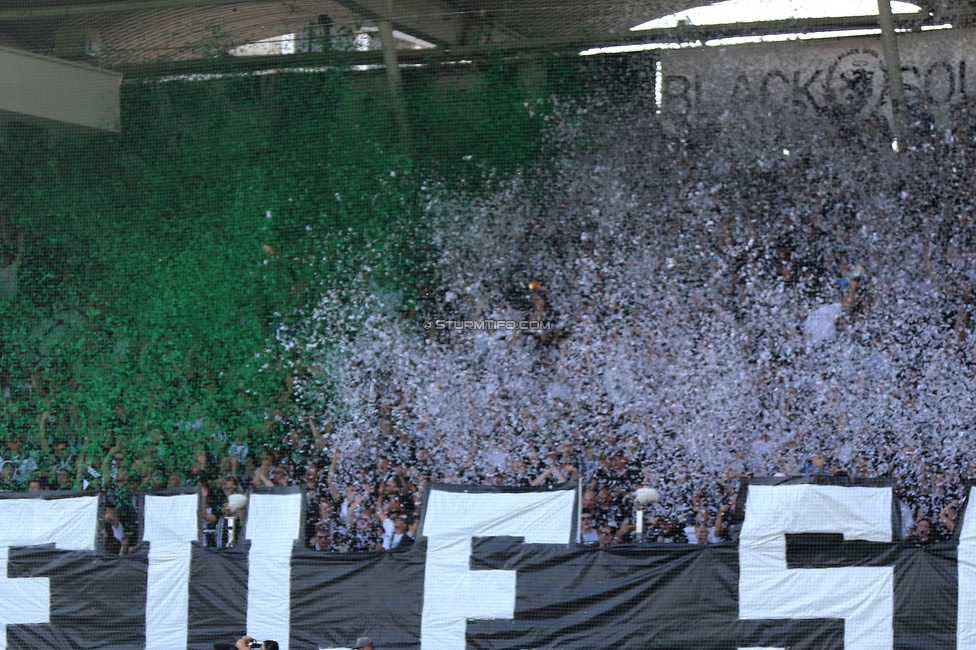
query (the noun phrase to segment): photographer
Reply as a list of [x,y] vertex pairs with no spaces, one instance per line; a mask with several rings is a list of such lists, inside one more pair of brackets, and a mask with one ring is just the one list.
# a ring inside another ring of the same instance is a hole
[[252,637],[246,635],[238,639],[235,644],[231,644],[224,642],[215,642],[213,645],[213,650],[278,650],[279,647],[277,642],[272,640],[266,640],[259,644],[255,643]]

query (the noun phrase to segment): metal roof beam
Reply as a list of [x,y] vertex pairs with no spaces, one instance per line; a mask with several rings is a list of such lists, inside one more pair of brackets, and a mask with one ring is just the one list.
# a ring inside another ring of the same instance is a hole
[[[799,19],[701,26],[686,25],[673,28],[633,31],[629,32],[635,42],[684,42],[740,36],[756,36],[791,33],[807,33],[853,29],[876,29],[881,27],[877,16],[858,17]],[[915,29],[928,22],[928,15],[900,15],[893,16],[895,29]]]
[[[624,37],[617,33],[593,33],[479,44],[422,50],[397,50],[400,63],[435,63],[488,56],[512,56],[545,55],[558,52],[574,54],[582,49],[627,44],[645,44],[701,41],[729,37],[879,28],[877,17],[773,21],[701,27],[688,26],[675,28],[629,32]],[[342,67],[359,64],[383,64],[382,52],[347,52],[334,51],[253,57],[230,57],[216,61],[211,59],[165,64],[143,64],[119,67],[129,79],[185,74],[225,72],[230,74],[262,70],[328,66]],[[926,22],[921,17],[901,19],[895,16],[895,27],[916,30]]]
[[135,1],[98,2],[78,4],[47,5],[35,3],[21,7],[0,9],[0,22],[13,22],[83,16],[97,14],[126,13],[172,9],[208,7],[227,5],[245,4],[259,0],[137,0]]
[[[396,0],[395,11],[387,16],[387,0],[335,0],[340,4],[367,20],[376,21],[389,19],[396,29],[442,46],[450,46],[464,44],[466,39],[466,33],[470,28],[470,18],[473,12],[465,12],[441,0]],[[494,40],[505,41],[523,38],[511,29],[489,24],[493,29]]]
[[[337,0],[344,6],[366,20],[375,21],[389,18],[396,29],[440,45],[456,45],[464,42],[466,32],[470,27],[471,12],[465,12],[442,0],[397,0],[394,13],[388,15],[387,0]],[[0,8],[0,23],[18,22],[89,16],[101,14],[114,14],[189,8],[201,8],[255,3],[263,0],[136,0],[134,1],[94,2],[56,5],[35,3],[18,7]],[[489,22],[494,40],[508,40],[522,38],[516,31]]]

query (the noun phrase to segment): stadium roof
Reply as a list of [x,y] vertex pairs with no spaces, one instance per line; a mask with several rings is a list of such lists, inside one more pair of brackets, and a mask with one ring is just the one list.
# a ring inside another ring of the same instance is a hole
[[[707,37],[877,26],[877,17],[814,18],[717,25],[692,25],[685,22],[673,27],[634,32],[630,29],[648,21],[711,3],[700,0],[577,0],[573,2],[548,0],[10,0],[0,3],[0,45],[75,60],[82,60],[132,76],[150,70],[192,70],[195,62],[206,61],[240,46],[292,34],[308,36],[364,33],[381,18],[389,18],[398,32],[401,61],[424,56],[462,56],[486,50],[508,49],[534,51],[640,42],[690,40]],[[957,27],[973,24],[976,11],[967,0],[932,0],[917,2],[922,12],[896,15],[897,26],[910,29],[950,22]],[[351,55],[328,46],[318,53],[315,47],[281,48],[277,53],[293,53],[292,61],[323,61]],[[354,52],[371,47],[347,47],[360,60],[371,57],[380,62],[380,52]],[[254,56],[246,65],[268,65],[268,56]]]

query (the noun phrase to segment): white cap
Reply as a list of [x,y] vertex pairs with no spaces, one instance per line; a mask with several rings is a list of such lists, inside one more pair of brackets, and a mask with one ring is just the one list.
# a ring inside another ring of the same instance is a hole
[[242,494],[233,494],[228,497],[228,506],[232,512],[236,513],[247,507],[247,496]]

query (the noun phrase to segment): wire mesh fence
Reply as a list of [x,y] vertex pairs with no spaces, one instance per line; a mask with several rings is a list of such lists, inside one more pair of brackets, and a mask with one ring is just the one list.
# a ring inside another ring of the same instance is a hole
[[[380,648],[899,648],[970,647],[971,536],[962,516],[973,464],[974,129],[971,74],[976,52],[965,8],[946,5],[897,16],[907,133],[892,131],[889,73],[873,18],[788,20],[775,30],[687,24],[625,39],[614,30],[690,6],[424,6],[387,9],[319,3],[152,3],[138,11],[94,2],[1,7],[7,91],[0,96],[0,492],[0,556],[9,568],[0,585],[0,648],[209,647],[248,635],[289,649],[348,647],[367,635]],[[833,40],[810,32],[814,26],[869,30]]]

